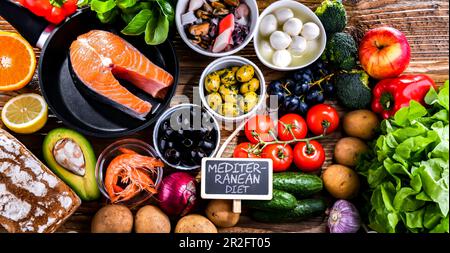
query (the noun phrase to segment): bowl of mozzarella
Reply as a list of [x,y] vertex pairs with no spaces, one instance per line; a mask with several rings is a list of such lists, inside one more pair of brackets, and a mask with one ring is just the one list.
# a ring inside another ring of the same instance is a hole
[[327,40],[325,30],[321,22],[314,12],[306,6],[296,1],[288,0],[281,0],[269,5],[260,15],[256,29],[257,29],[254,39],[254,45],[257,56],[263,64],[270,68],[281,71],[289,71],[303,68],[315,62],[322,54],[325,49]]

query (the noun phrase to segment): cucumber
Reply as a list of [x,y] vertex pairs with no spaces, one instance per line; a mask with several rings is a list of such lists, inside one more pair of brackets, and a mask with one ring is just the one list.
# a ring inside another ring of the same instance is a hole
[[274,173],[273,178],[273,188],[279,190],[285,191],[295,195],[299,197],[307,197],[319,192],[323,189],[323,182],[321,178],[315,175],[309,174],[300,173],[292,172],[286,172],[284,173]]
[[264,201],[250,200],[242,202],[244,203],[242,204],[246,206],[255,209],[271,211],[278,211],[276,210],[282,211],[291,210],[295,208],[297,204],[297,201],[295,197],[291,194],[283,191],[273,189],[273,196],[272,200]]
[[302,220],[308,218],[318,215],[320,215],[324,213],[326,209],[326,205],[323,199],[305,199],[303,200],[298,200],[295,208],[291,210],[287,211],[263,211],[257,210],[252,213],[252,218],[257,221],[269,223],[297,222]]

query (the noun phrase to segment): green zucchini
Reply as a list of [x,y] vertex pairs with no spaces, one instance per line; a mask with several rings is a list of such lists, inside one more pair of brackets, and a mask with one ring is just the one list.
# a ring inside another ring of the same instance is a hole
[[284,173],[274,173],[273,178],[273,188],[279,190],[285,191],[295,195],[299,197],[307,197],[319,192],[323,189],[323,183],[321,178],[315,175],[309,174],[300,173],[292,172],[286,172]]
[[258,200],[248,200],[243,202],[243,205],[254,209],[270,211],[278,211],[276,210],[282,211],[291,210],[295,208],[297,204],[297,201],[294,195],[291,194],[283,191],[273,189],[273,196],[272,200]]
[[323,199],[305,199],[303,200],[298,200],[295,208],[291,210],[287,211],[265,211],[255,210],[252,214],[252,218],[257,221],[269,223],[297,222],[302,220],[308,218],[318,215],[320,215],[324,213],[326,209],[326,205]]

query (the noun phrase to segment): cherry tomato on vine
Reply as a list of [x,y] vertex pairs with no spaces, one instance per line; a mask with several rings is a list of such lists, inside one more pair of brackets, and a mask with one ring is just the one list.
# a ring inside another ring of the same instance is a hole
[[304,172],[310,172],[318,170],[321,168],[325,160],[325,152],[321,144],[315,140],[311,140],[309,143],[305,142],[300,142],[296,144],[293,151],[294,155],[294,162],[297,167]]
[[267,142],[273,141],[274,139],[273,135],[270,132],[274,131],[274,123],[270,117],[269,115],[256,115],[248,121],[245,125],[245,134],[247,138],[251,143],[256,144],[260,142],[260,140]]
[[293,161],[293,151],[290,145],[280,144],[270,144],[263,149],[261,153],[261,157],[264,158],[268,158],[272,160],[273,162],[273,171],[275,172],[279,172],[286,171],[291,165]]
[[331,106],[324,104],[319,104],[314,106],[308,111],[306,120],[308,128],[313,134],[318,135],[325,134],[323,133],[329,134],[335,131],[339,125],[339,116],[335,108]]
[[236,158],[258,158],[261,156],[259,155],[258,155],[253,152],[251,152],[251,150],[254,146],[249,142],[245,142],[243,143],[239,143],[241,144],[237,145],[233,153],[233,157]]
[[[287,114],[282,117],[279,120],[277,124],[278,130],[278,138],[283,141],[290,141],[294,139],[302,139],[306,137],[308,129],[307,130],[307,125],[304,119],[300,115],[296,114]],[[291,132],[292,129],[292,134]]]

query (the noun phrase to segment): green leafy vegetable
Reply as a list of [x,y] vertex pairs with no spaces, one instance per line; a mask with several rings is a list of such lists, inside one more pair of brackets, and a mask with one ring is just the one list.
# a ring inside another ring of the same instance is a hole
[[174,21],[174,9],[170,1],[171,0],[80,0],[77,5],[81,6],[90,5],[91,10],[96,12],[99,20],[103,23],[114,23],[117,17],[121,18],[126,24],[126,25],[121,32],[126,35],[136,36],[145,33],[145,40],[148,45],[157,45],[163,43],[168,37],[170,28]]
[[376,231],[389,233],[404,232],[422,233],[427,232],[440,233],[449,232],[449,120],[449,84],[447,82],[438,92],[431,88],[424,101],[430,106],[426,108],[416,101],[411,101],[409,106],[399,110],[393,118],[383,121],[381,125],[382,134],[372,145],[372,151],[360,157],[357,169],[359,173],[367,178],[369,189],[367,193],[371,196],[368,211],[369,226]]

